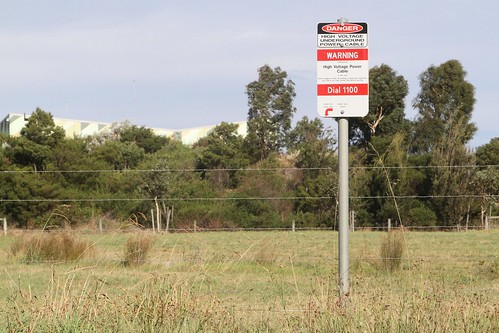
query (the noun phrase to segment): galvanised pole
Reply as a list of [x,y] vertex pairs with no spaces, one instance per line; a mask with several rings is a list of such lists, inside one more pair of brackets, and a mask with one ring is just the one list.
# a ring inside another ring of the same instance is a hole
[[348,122],[348,118],[338,118],[338,134],[339,138],[338,145],[339,175],[339,206],[338,241],[339,271],[339,293],[340,299],[349,295],[349,207],[349,156],[348,133],[349,129]]

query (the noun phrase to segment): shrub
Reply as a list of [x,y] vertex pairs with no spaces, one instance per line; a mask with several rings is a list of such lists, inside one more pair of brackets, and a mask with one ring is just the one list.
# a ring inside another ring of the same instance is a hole
[[398,270],[400,267],[405,247],[405,239],[403,230],[396,230],[394,231],[389,231],[382,241],[381,248],[381,260],[382,266],[386,271],[392,272]]
[[152,237],[148,236],[140,235],[134,235],[127,240],[125,247],[125,252],[124,254],[125,258],[123,262],[124,266],[131,266],[140,265],[144,263],[152,244]]
[[411,208],[408,213],[408,218],[410,225],[415,226],[435,226],[437,221],[437,217],[434,211],[429,208],[424,206],[419,207]]

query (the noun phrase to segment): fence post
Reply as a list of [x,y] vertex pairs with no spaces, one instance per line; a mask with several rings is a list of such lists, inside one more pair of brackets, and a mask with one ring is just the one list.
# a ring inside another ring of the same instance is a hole
[[174,207],[172,204],[171,212],[170,216],[171,214],[170,224],[173,225],[174,217]]
[[353,211],[350,211],[350,219],[351,231],[355,231],[355,211],[351,210]]
[[295,220],[293,220],[292,223],[292,232],[295,232],[295,228],[296,230],[295,225]]
[[388,233],[391,229],[391,218],[388,218]]
[[4,236],[8,235],[7,234],[7,220],[4,216],[3,221],[3,226]]
[[99,233],[102,234],[103,232],[102,218],[99,218]]
[[169,206],[166,210],[166,226],[165,230],[167,234],[169,231],[170,218],[171,212]]
[[487,215],[485,215],[485,230],[488,230],[489,228],[489,216]]
[[156,217],[157,231],[160,232],[161,232],[161,215],[159,205],[157,199],[157,197],[154,198],[156,210]]
[[154,234],[155,232],[155,222],[154,215],[154,211],[152,208],[151,210],[152,226],[152,230]]
[[195,219],[194,221],[193,230],[195,234],[197,230],[197,223]]

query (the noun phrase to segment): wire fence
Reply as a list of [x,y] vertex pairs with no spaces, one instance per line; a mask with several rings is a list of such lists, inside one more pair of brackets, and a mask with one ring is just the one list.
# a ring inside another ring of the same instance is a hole
[[[288,200],[292,201],[301,200],[327,200],[336,199],[336,196],[279,196],[267,197],[258,196],[254,197],[181,197],[129,198],[50,198],[46,199],[42,198],[22,199],[24,198],[10,199],[0,199],[0,202],[134,202],[157,201],[169,201],[173,202],[178,201],[243,201],[266,200],[273,200],[284,201]],[[491,196],[484,194],[464,194],[460,195],[399,195],[391,196],[387,195],[365,196],[350,196],[350,200],[363,199],[367,200],[378,199],[433,199],[437,198],[444,199],[454,198],[461,199],[477,199]]]
[[[40,174],[49,174],[54,173],[58,174],[83,173],[164,173],[205,172],[235,171],[246,172],[264,172],[287,171],[337,171],[337,167],[277,167],[275,168],[191,168],[145,169],[125,169],[121,170],[117,169],[93,169],[71,170],[0,170],[0,174],[10,174],[14,173],[25,174],[29,173]],[[422,165],[418,166],[350,166],[349,170],[371,170],[388,169],[392,170],[419,169],[476,169],[499,168],[499,165]]]
[[[80,192],[74,191],[74,197],[24,197],[20,195],[6,197],[0,194],[0,203],[8,204],[17,203],[21,204],[40,203],[68,204],[75,203],[87,204],[110,203],[143,203],[166,202],[171,204],[182,203],[206,203],[225,202],[229,203],[245,201],[280,201],[284,202],[323,201],[334,202],[338,199],[336,195],[286,195],[288,196],[278,195],[237,196],[231,195],[232,192],[221,194],[217,196],[171,196],[173,195],[151,197],[135,194],[117,197],[109,193],[96,195],[95,191],[89,190]],[[174,173],[197,173],[220,172],[231,172],[235,171],[244,173],[275,172],[285,173],[290,172],[324,171],[335,172],[335,168],[293,168],[250,168],[240,169],[228,168],[206,169],[187,168],[177,169],[146,169],[112,170],[103,169],[95,170],[44,170],[40,171],[28,170],[0,170],[0,176],[12,174],[92,174],[121,173],[125,174]],[[402,202],[410,200],[419,200],[424,201],[436,199],[449,200],[454,199],[474,201],[486,200],[490,203],[499,201],[499,193],[479,193],[476,188],[474,193],[413,195],[404,195],[395,193],[391,195],[384,194],[372,195],[359,195],[353,192],[349,197],[353,205],[366,201],[385,200],[397,200]],[[486,168],[491,168],[499,171],[499,165],[488,165],[484,166],[470,165],[424,165],[422,166],[358,166],[350,167],[351,170],[377,170],[381,169],[402,170],[409,169],[420,170],[429,169],[476,170]],[[487,228],[482,220],[480,225],[472,225],[464,226],[456,225],[450,226],[446,225],[436,226],[411,226],[410,230],[458,230]],[[385,230],[391,228],[380,221],[376,221],[372,227],[358,226],[354,230]],[[243,228],[211,228],[203,229],[198,227],[197,231],[239,231]],[[290,230],[292,226],[276,228],[263,228],[263,230]],[[185,232],[185,229],[169,229],[173,232]],[[302,228],[302,230],[319,230],[325,228]],[[261,230],[258,228],[252,228],[248,230]]]

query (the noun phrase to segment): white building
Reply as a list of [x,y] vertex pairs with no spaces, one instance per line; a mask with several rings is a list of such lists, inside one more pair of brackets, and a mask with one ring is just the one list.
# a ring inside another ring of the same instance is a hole
[[[55,126],[59,126],[64,129],[66,133],[66,137],[72,138],[77,137],[85,137],[111,130],[112,123],[108,123],[58,118],[53,118]],[[207,136],[217,125],[208,126],[184,129],[177,130],[173,129],[151,128],[155,134],[182,141],[183,144],[192,145],[200,139]],[[0,133],[12,136],[19,136],[22,129],[26,124],[28,117],[22,114],[8,114],[0,123]],[[247,132],[247,123],[244,121],[234,123],[238,125],[238,134],[245,136]]]

